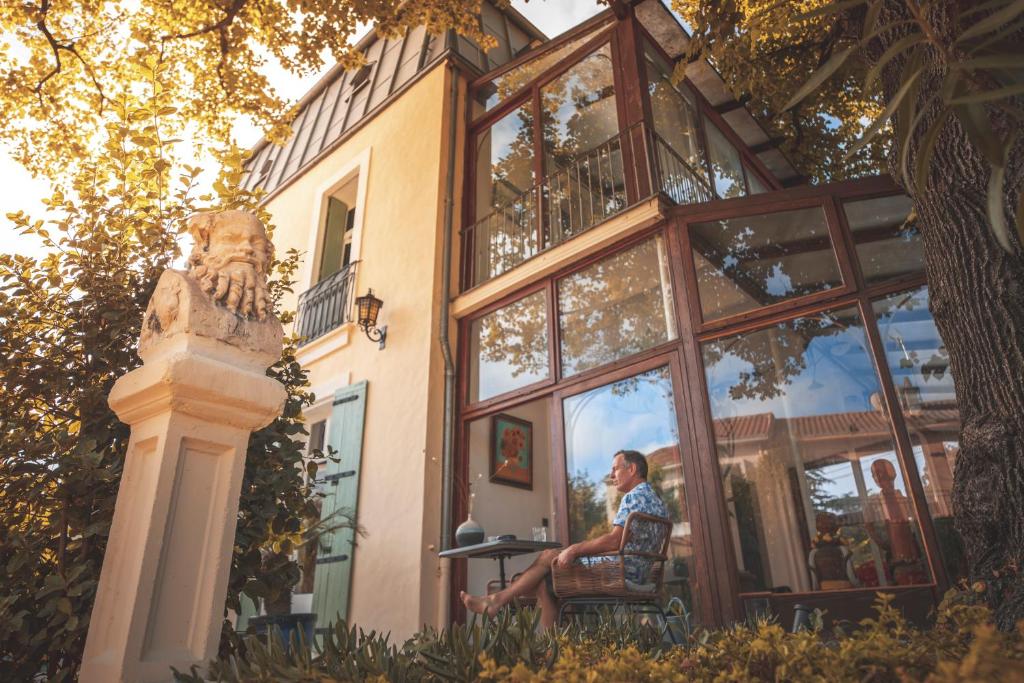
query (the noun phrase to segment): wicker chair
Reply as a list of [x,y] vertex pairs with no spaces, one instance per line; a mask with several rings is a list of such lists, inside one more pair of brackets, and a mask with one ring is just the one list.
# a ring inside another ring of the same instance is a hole
[[[667,626],[666,616],[659,602],[672,525],[668,519],[633,511],[627,518],[619,548],[614,552],[584,557],[609,557],[613,559],[590,565],[575,563],[568,567],[553,565],[551,574],[554,594],[560,603],[558,622],[562,623],[569,614],[596,614],[599,609],[606,607],[615,610],[622,608],[635,615],[643,614],[658,615],[673,641],[677,642],[675,635]],[[639,585],[625,579],[625,562],[627,557],[641,558],[650,562],[645,584]],[[658,541],[658,552],[640,550],[634,537],[643,526],[655,527],[650,531]]]

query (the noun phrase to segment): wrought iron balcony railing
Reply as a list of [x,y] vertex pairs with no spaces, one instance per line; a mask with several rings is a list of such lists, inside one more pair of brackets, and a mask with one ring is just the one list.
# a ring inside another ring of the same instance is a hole
[[480,284],[589,229],[660,191],[678,204],[710,201],[714,194],[705,176],[697,172],[662,138],[641,123],[621,132],[592,149],[567,159],[555,159],[558,169],[532,187],[463,230],[462,237],[467,261],[466,288]]
[[347,322],[353,322],[353,297],[355,285],[356,262],[336,272],[299,295],[295,329],[302,338],[300,346],[321,336]]

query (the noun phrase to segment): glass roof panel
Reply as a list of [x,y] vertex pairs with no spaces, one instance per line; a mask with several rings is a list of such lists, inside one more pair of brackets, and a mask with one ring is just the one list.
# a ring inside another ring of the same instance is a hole
[[498,76],[490,82],[480,85],[475,92],[475,103],[474,112],[478,115],[490,110],[516,93],[524,86],[549,69],[565,59],[591,39],[601,30],[606,27],[604,23],[583,35],[520,65]]

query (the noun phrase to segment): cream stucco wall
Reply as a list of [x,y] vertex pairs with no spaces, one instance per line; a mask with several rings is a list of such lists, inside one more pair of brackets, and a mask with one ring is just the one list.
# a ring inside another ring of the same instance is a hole
[[[384,301],[379,323],[389,327],[384,351],[350,324],[301,349],[299,359],[306,368],[321,412],[336,388],[368,379],[368,391],[357,519],[367,534],[356,541],[349,619],[364,629],[390,630],[397,639],[409,636],[424,623],[437,623],[439,599],[437,544],[440,512],[440,428],[444,373],[437,336],[441,282],[441,252],[447,144],[448,75],[445,66],[440,64],[319,163],[267,203],[276,228],[274,238],[279,254],[292,247],[307,252],[296,294],[309,287],[316,260],[316,230],[322,225],[326,196],[359,173],[359,182],[354,251],[358,260],[356,295],[370,288]],[[294,296],[285,306],[294,310]]]

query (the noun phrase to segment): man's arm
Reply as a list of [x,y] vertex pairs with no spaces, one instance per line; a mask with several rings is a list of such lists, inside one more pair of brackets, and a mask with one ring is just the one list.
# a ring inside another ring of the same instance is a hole
[[611,531],[596,538],[568,546],[558,556],[554,562],[559,566],[566,567],[578,557],[586,555],[593,555],[616,551],[620,548],[623,531],[623,526],[613,526]]

